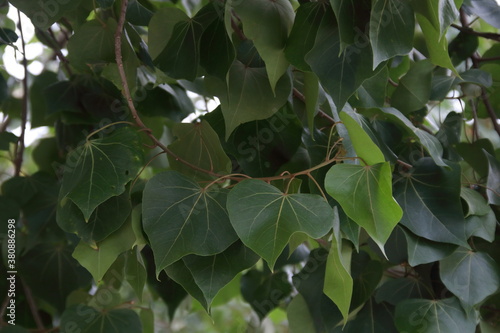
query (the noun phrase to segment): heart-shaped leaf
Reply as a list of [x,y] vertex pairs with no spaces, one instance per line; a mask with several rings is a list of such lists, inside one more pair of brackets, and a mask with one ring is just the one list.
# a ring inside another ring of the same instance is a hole
[[272,269],[276,261],[294,233],[304,233],[314,238],[322,237],[332,228],[334,219],[333,210],[325,200],[318,195],[306,194],[287,194],[283,193],[273,186],[263,181],[251,179],[242,181],[231,190],[228,196],[227,206],[231,222],[238,235],[245,245],[265,259]]
[[328,172],[325,179],[325,187],[327,191],[334,199],[338,201],[347,215],[358,224],[364,228],[381,249],[389,237],[393,229],[400,220],[402,215],[402,210],[392,196],[392,182],[391,168],[389,162],[385,162],[369,166],[364,166],[348,164],[338,164],[333,166]]
[[236,240],[237,236],[232,227],[226,209],[226,203],[227,189],[218,189],[213,186],[209,189],[202,188],[195,182],[175,171],[166,171],[155,176],[148,181],[143,193],[143,220],[144,230],[148,236],[154,254],[157,274],[166,267],[172,264],[188,254],[194,254],[206,256],[220,253]]

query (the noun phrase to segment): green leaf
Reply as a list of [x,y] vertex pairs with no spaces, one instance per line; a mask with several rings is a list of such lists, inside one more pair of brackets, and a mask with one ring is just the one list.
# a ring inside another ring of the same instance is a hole
[[45,71],[39,75],[35,77],[30,89],[30,93],[29,95],[31,107],[31,120],[32,128],[42,126],[48,126],[53,125],[53,121],[47,117],[49,113],[48,105],[45,92],[45,88],[57,82],[57,74],[49,71]]
[[310,133],[314,133],[314,118],[319,110],[319,97],[320,91],[319,80],[317,76],[313,73],[308,72],[304,72],[304,94],[307,117],[308,126]]
[[367,252],[361,251],[358,253],[354,253],[352,257],[351,268],[351,275],[353,279],[353,292],[351,304],[351,311],[353,311],[370,299],[373,293],[380,282],[383,274],[383,270],[382,263],[379,261],[371,259]]
[[138,247],[126,252],[125,255],[125,278],[131,286],[140,302],[142,300],[143,292],[145,284],[147,278],[147,274],[144,262],[142,256]]
[[376,296],[376,300],[378,303],[385,302],[395,306],[401,302],[408,299],[428,298],[432,295],[429,292],[429,286],[425,285],[423,281],[416,277],[410,276],[407,277],[392,279],[386,282],[380,287],[377,289]]
[[447,257],[455,251],[458,246],[453,244],[436,242],[418,236],[407,230],[402,228],[406,237],[408,252],[408,263],[413,267],[424,264],[435,262]]
[[73,290],[90,286],[91,278],[87,271],[74,259],[71,256],[72,247],[62,243],[54,243],[44,242],[34,247],[25,253],[19,260],[19,272],[34,294],[56,308],[57,310],[62,312],[65,307],[67,297]]
[[486,186],[487,190],[488,203],[496,205],[500,205],[500,162],[494,157],[485,150],[483,149],[484,154],[487,158],[489,167],[488,170],[488,178]]
[[404,0],[375,0],[372,4],[370,23],[370,39],[373,50],[373,68],[375,69],[380,63],[397,55],[404,55],[409,53],[413,47],[413,39],[415,20],[413,10],[408,2]]
[[185,22],[189,20],[189,17],[181,9],[170,7],[166,7],[158,10],[153,16],[150,21],[148,29],[148,45],[150,54],[152,59],[156,59],[163,51],[169,42],[173,34],[175,25],[180,22]]
[[186,292],[194,298],[199,301],[203,308],[208,309],[209,305],[207,304],[203,293],[196,283],[192,274],[185,264],[183,260],[178,260],[164,269],[164,270],[171,279],[183,287]]
[[195,282],[203,293],[204,301],[207,305],[207,311],[215,297],[222,288],[234,279],[236,275],[242,271],[251,267],[257,262],[259,258],[256,254],[239,242],[236,242],[224,251],[213,256],[200,256],[190,255],[183,257],[184,263],[191,273]]
[[272,1],[264,0],[255,0],[253,1],[234,1],[232,4],[235,12],[241,20],[243,27],[243,31],[248,38],[252,40],[261,57],[265,61],[267,74],[272,92],[275,92],[277,83],[287,70],[288,66],[284,51],[289,33],[291,31],[294,20],[294,12],[289,0],[276,0]]
[[430,98],[432,74],[434,66],[429,60],[423,60],[414,64],[407,73],[400,81],[398,86],[392,95],[391,100],[391,105],[405,114],[418,110],[425,106]]
[[218,254],[228,248],[237,238],[235,233],[229,221],[229,217],[226,208],[227,189],[218,189],[214,186],[208,189],[202,188],[196,183],[188,178],[174,171],[167,171],[158,174],[149,180],[143,192],[143,220],[144,230],[148,237],[155,256],[156,274],[165,268],[188,254],[194,254],[206,256]]
[[268,118],[278,111],[286,102],[291,91],[291,79],[289,75],[283,75],[277,83],[274,92],[271,88],[266,72],[264,68],[254,68],[246,66],[236,59],[231,66],[227,75],[227,83],[222,85],[219,82],[219,87],[215,93],[221,100],[225,124],[226,141],[238,125],[251,121],[264,119]]
[[69,1],[59,1],[55,2],[34,0],[10,0],[9,2],[29,17],[35,27],[45,30],[49,28],[52,24],[60,19],[69,11],[75,7],[78,6],[81,0]]
[[61,207],[69,198],[83,211],[84,218],[87,222],[97,206],[112,197],[122,194],[125,190],[125,184],[134,179],[142,164],[142,157],[141,144],[137,133],[127,128],[116,129],[111,135],[101,139],[90,139],[69,154],[65,165],[62,185],[59,198]]
[[70,199],[60,203],[57,208],[57,223],[64,231],[77,234],[83,241],[90,244],[94,242],[98,242],[103,240],[122,226],[130,215],[131,209],[131,203],[126,192],[119,196],[112,197],[101,204],[96,208],[87,221],[78,207]]
[[451,170],[438,166],[429,158],[420,158],[407,175],[397,182],[394,188],[395,197],[403,209],[404,214],[401,223],[417,235],[438,242],[445,242],[468,247],[465,234],[465,226],[460,199],[460,168],[457,163],[449,162]]
[[289,324],[290,332],[294,333],[315,332],[315,328],[314,324],[313,319],[310,313],[306,302],[304,298],[301,294],[297,294],[287,306],[287,317]]
[[126,14],[126,20],[134,25],[143,26],[148,26],[152,17],[155,14],[145,7],[137,0],[131,0],[128,4]]
[[389,76],[388,68],[384,66],[376,75],[364,81],[363,83],[356,92],[349,100],[349,104],[353,107],[359,108],[382,107],[385,105],[386,90]]
[[192,19],[188,19],[186,15],[186,19],[178,22],[174,25],[171,37],[165,47],[154,60],[154,64],[172,78],[179,79],[184,79],[192,81],[197,77],[198,67],[200,61],[199,42],[203,30],[201,24]]
[[479,192],[469,188],[461,187],[461,197],[465,202],[467,206],[467,213],[464,217],[468,217],[471,215],[485,215],[490,212],[490,208],[488,204],[485,199]]
[[[451,61],[448,51],[448,44],[447,39],[442,37],[439,31],[439,28],[435,28],[432,24],[426,17],[421,15],[417,13],[416,16],[425,38],[425,41],[430,58],[430,61],[435,65],[450,69],[457,75],[458,75],[456,70]],[[412,2],[417,2],[416,0]],[[439,0],[440,2],[444,0]]]
[[481,216],[474,215],[470,216],[466,219],[466,233],[467,237],[476,236],[484,239],[489,242],[493,242],[495,239],[495,232],[497,224],[497,220],[495,214],[490,207],[488,214]]
[[346,321],[348,316],[353,292],[353,280],[350,274],[350,267],[352,248],[347,242],[342,242],[338,217],[337,213],[334,220],[333,235],[331,242],[331,246],[326,263],[325,280],[323,291],[338,307]]
[[[223,175],[231,173],[231,161],[223,150],[217,134],[212,128],[208,122],[204,121],[200,123],[191,124],[179,123],[174,125],[172,131],[173,136],[177,138],[173,143],[169,145],[169,149],[182,159],[200,168],[214,173]],[[170,166],[172,170],[178,171],[191,178],[204,180],[213,179],[212,176],[192,168],[181,162],[169,154],[168,158]]]
[[446,288],[454,294],[462,303],[465,307],[471,307],[480,303],[488,297],[498,291],[500,284],[500,270],[497,263],[487,254],[482,252],[475,252],[461,248],[448,257],[440,261],[439,270],[441,279]]
[[[229,69],[235,57],[235,53],[234,48],[228,36],[225,28],[224,21],[217,19],[212,22],[204,31],[201,37],[200,44],[200,64],[208,74],[216,76],[220,79],[224,80]],[[215,58],[214,54],[218,54]]]
[[492,0],[469,0],[465,2],[464,7],[467,11],[472,13],[480,17],[485,21],[491,25],[495,27],[500,29],[500,7],[496,1]]
[[448,167],[442,158],[443,152],[443,147],[436,137],[420,129],[415,127],[407,117],[397,110],[393,108],[379,108],[370,110],[374,112],[380,120],[388,120],[404,130],[407,133],[415,138],[427,151],[431,156],[436,164],[444,167]]
[[19,38],[17,34],[13,30],[6,28],[0,27],[0,46],[5,45],[13,45],[18,39]]
[[338,201],[347,215],[358,224],[364,228],[381,249],[389,237],[393,229],[402,217],[402,210],[392,196],[391,175],[391,168],[389,162],[376,164],[371,166],[366,166],[343,164],[336,164],[328,171],[325,181],[325,187],[327,191],[334,199]]
[[96,244],[95,248],[90,246],[82,241],[76,247],[72,255],[83,266],[91,273],[96,283],[100,282],[105,274],[121,253],[131,249],[135,241],[135,235],[133,231],[131,223],[128,222],[118,230],[102,241]]
[[355,318],[346,323],[345,327],[337,326],[334,331],[334,333],[348,333],[371,332],[398,333],[397,332],[393,319],[393,308],[384,304],[377,304],[373,299],[369,299],[365,304],[361,310],[357,313]]
[[439,32],[439,39],[441,39],[447,28],[458,18],[459,14],[457,7],[454,0],[412,0],[411,4],[416,12],[424,17],[429,21],[433,28]]
[[306,194],[284,194],[275,187],[260,180],[243,180],[229,192],[227,206],[231,222],[238,235],[243,243],[266,260],[270,268],[273,268],[277,259],[294,233],[304,233],[314,238],[323,237],[333,226],[333,211],[326,201],[318,195]]
[[400,332],[434,332],[445,333],[468,332],[474,332],[476,325],[476,318],[470,315],[463,310],[459,302],[456,298],[447,298],[449,299],[437,300],[413,299],[406,300],[400,303],[396,306],[395,319],[396,326]]
[[128,309],[115,309],[99,311],[92,307],[82,304],[67,308],[61,316],[61,322],[60,326],[63,332],[70,332],[77,331],[83,333],[142,333],[142,324],[139,316],[135,311]]
[[353,146],[357,154],[361,159],[362,164],[366,163],[366,165],[372,165],[386,162],[383,154],[376,144],[372,140],[359,124],[353,118],[349,113],[345,112],[340,112],[340,118],[346,127],[349,133],[351,140]]
[[346,102],[349,98],[362,84],[367,79],[377,74],[382,67],[381,65],[377,70],[372,70],[373,60],[372,49],[367,45],[361,48],[356,45],[349,45],[341,54],[341,41],[339,35],[339,31],[332,13],[327,12],[323,18],[317,34],[314,46],[306,56],[306,61],[320,80],[325,89],[329,92],[338,110],[342,110]]
[[12,133],[10,132],[6,132],[6,131],[0,133],[0,150],[9,151],[10,149],[10,144],[13,144],[17,142],[18,141],[18,137]]
[[85,70],[89,64],[106,63],[115,61],[114,36],[117,25],[116,21],[112,18],[109,18],[104,26],[100,21],[96,20],[88,21],[79,28],[70,39],[68,43],[68,59],[72,65],[82,70]]
[[492,154],[494,151],[491,141],[487,139],[480,139],[471,143],[461,142],[456,145],[456,150],[465,161],[478,173],[480,177],[487,177],[488,173],[489,163],[488,159],[483,152],[485,149],[488,153]]
[[288,39],[285,50],[285,55],[288,61],[294,66],[303,71],[310,71],[311,69],[309,65],[305,60],[306,55],[314,45],[316,36],[321,20],[325,13],[325,7],[323,3],[317,2],[307,2],[300,5],[297,11],[293,26]]

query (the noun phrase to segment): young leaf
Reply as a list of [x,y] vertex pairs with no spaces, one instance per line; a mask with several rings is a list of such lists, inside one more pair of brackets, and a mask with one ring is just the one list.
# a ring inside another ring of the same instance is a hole
[[391,170],[389,162],[385,162],[370,166],[366,166],[343,164],[335,164],[328,172],[325,181],[325,187],[327,191],[334,199],[338,201],[347,215],[366,230],[379,247],[383,249],[383,245],[389,237],[393,229],[399,221],[403,213],[401,209],[392,196],[391,174]]
[[464,219],[460,199],[460,168],[458,164],[450,162],[451,171],[438,166],[429,158],[421,158],[414,166],[408,175],[395,184],[394,191],[396,199],[403,209],[404,213],[401,223],[417,235],[438,242],[444,242],[468,247],[466,240]]
[[231,190],[228,196],[227,206],[231,222],[238,235],[245,245],[264,258],[272,270],[277,259],[294,233],[304,233],[314,238],[323,237],[333,226],[333,210],[325,200],[318,195],[306,194],[284,194],[275,187],[260,180],[243,180]]
[[294,17],[293,8],[288,0],[276,0],[272,1],[264,0],[256,0],[252,1],[233,1],[232,5],[235,12],[241,20],[243,27],[243,31],[248,38],[252,40],[261,57],[265,61],[267,74],[273,94],[276,88],[277,83],[286,71],[289,64],[285,57],[284,51],[288,36],[292,28]]
[[142,165],[142,153],[141,144],[137,132],[125,128],[116,130],[112,134],[102,139],[90,139],[69,154],[65,165],[59,201],[62,207],[67,199],[72,200],[82,212],[87,222],[97,206],[113,196],[121,195],[125,190],[125,184],[134,178]]
[[232,228],[226,208],[227,189],[217,189],[214,185],[209,189],[201,188],[198,184],[186,177],[174,171],[167,171],[158,174],[149,180],[143,192],[143,220],[144,230],[148,236],[154,254],[157,274],[166,267],[172,264],[188,254],[194,254],[206,256],[220,253],[236,240],[237,236]]
[[409,3],[403,0],[375,0],[372,5],[370,21],[370,39],[373,50],[374,59],[373,64],[374,69],[382,62],[391,58],[397,55],[404,55],[410,52],[413,47],[413,40],[415,20],[413,11]]
[[489,296],[497,292],[500,285],[500,270],[497,263],[486,253],[478,252],[474,252],[466,249],[460,248],[450,256],[440,261],[439,269],[441,279],[445,286],[449,290],[461,301],[464,306],[471,307],[480,303]]
[[455,297],[441,300],[413,299],[409,299],[402,302],[396,306],[395,319],[396,326],[400,332],[436,332],[445,333],[468,332],[475,332],[476,320],[475,316],[469,314],[464,311]]

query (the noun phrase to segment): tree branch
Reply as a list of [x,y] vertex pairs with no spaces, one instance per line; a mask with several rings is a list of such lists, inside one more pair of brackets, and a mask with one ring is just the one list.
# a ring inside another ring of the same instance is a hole
[[26,54],[26,50],[23,30],[20,12],[18,8],[18,21],[19,19],[18,27],[20,31],[22,47],[22,63],[24,70],[24,77],[22,81],[23,91],[22,101],[21,120],[21,133],[17,142],[15,151],[16,153],[14,161],[15,169],[15,175],[17,176],[20,174],[23,161],[23,156],[25,148],[25,144],[24,140],[26,128],[27,121],[28,105],[28,74]]
[[466,33],[480,37],[496,41],[500,41],[500,34],[495,33],[479,32],[467,27],[463,27],[455,24],[450,25],[460,31]]

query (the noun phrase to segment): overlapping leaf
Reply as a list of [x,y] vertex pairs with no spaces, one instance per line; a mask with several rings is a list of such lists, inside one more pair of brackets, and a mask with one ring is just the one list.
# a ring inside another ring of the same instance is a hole
[[99,311],[92,307],[83,304],[79,304],[68,308],[63,314],[61,318],[61,322],[62,332],[69,332],[78,329],[78,332],[85,333],[143,333],[140,317],[136,312],[130,309],[110,309],[112,310]]
[[425,264],[437,261],[447,257],[457,249],[457,245],[432,241],[423,237],[420,237],[405,229],[403,229],[407,243],[408,257],[408,263],[414,267],[418,265]]
[[137,132],[125,128],[116,130],[111,135],[101,139],[94,139],[87,141],[84,145],[79,147],[68,155],[64,171],[62,185],[59,198],[61,207],[68,200],[72,200],[83,213],[84,218],[87,222],[97,206],[113,196],[121,195],[125,190],[125,184],[134,178],[142,165],[142,157],[141,144]]
[[208,189],[201,188],[198,184],[186,177],[174,171],[166,171],[151,178],[144,189],[142,206],[144,230],[148,236],[154,254],[157,274],[162,270],[186,255],[193,254],[206,256],[220,253],[237,239],[236,234],[231,226],[226,208],[226,202],[227,190],[212,187]]
[[272,269],[276,261],[294,233],[304,233],[314,238],[318,238],[326,234],[333,227],[333,211],[327,202],[318,195],[306,194],[284,194],[275,187],[260,180],[245,180],[234,187],[229,194],[227,205],[231,222],[238,235],[245,245],[265,259]]
[[449,162],[450,170],[437,165],[429,158],[422,158],[415,164],[410,173],[397,183],[394,190],[396,199],[402,207],[404,212],[401,223],[417,235],[438,242],[442,242],[460,245],[467,247],[465,231],[465,224],[460,199],[460,168],[458,164]]
[[461,248],[448,257],[440,261],[440,277],[445,286],[449,290],[467,307],[471,307],[481,302],[487,297],[495,293],[500,286],[500,270],[497,263],[487,254],[482,252],[475,252]]
[[[169,147],[177,156],[190,163],[202,169],[219,174],[228,174],[231,170],[231,162],[222,148],[217,134],[205,120],[200,123],[192,124],[187,124],[183,123],[174,125],[172,133],[176,139]],[[208,174],[187,166],[176,158],[168,156],[170,166],[172,169],[180,172],[194,179],[203,179],[205,180],[213,178]]]
[[484,150],[483,151],[488,160],[488,174],[487,187],[487,191],[488,203],[496,205],[500,205],[500,162],[496,159],[490,154]]
[[325,181],[325,186],[327,191],[334,199],[338,201],[347,215],[358,224],[363,227],[377,244],[382,248],[384,244],[389,237],[393,229],[400,220],[402,215],[402,210],[392,196],[391,171],[390,163],[386,162],[368,166],[341,164],[334,165],[327,174]]

